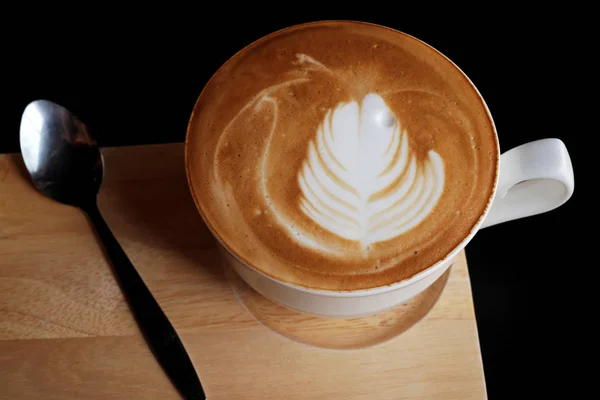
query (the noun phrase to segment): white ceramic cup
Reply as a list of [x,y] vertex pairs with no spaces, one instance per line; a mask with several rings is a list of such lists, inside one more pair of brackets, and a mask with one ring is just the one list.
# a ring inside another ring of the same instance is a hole
[[239,259],[223,246],[219,245],[222,254],[228,264],[253,288],[268,299],[299,311],[316,315],[336,317],[350,317],[374,314],[401,304],[424,290],[436,281],[452,264],[455,257],[470,241],[479,229],[500,223],[549,211],[565,203],[574,192],[574,177],[570,157],[564,143],[558,139],[549,138],[523,144],[501,155],[493,200],[470,233],[447,257],[408,279],[382,287],[351,291],[336,291],[309,289],[283,282],[268,276]]

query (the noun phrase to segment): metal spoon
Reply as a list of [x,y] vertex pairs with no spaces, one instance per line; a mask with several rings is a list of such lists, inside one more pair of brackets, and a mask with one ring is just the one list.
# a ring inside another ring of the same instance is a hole
[[83,123],[66,109],[59,105],[46,100],[36,100],[29,104],[23,112],[20,129],[20,143],[23,159],[36,187],[47,196],[60,202],[78,207],[86,213],[93,224],[113,265],[116,276],[144,335],[155,356],[175,386],[186,399],[205,399],[205,395],[192,363],[178,335],[108,227],[98,209],[96,200],[103,176],[103,159],[99,148]]

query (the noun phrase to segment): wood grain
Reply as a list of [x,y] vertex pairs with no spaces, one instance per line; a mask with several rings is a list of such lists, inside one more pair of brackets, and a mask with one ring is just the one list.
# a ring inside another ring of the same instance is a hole
[[[426,317],[390,341],[363,350],[327,350],[300,344],[277,334],[255,320],[238,300],[222,268],[214,242],[193,205],[185,180],[182,144],[103,149],[107,171],[99,200],[100,209],[130,258],[179,333],[199,373],[209,399],[486,399],[484,379],[466,262],[463,253],[453,267],[443,293]],[[179,398],[149,351],[131,315],[93,231],[85,216],[79,210],[47,200],[31,186],[19,155],[0,155],[0,399],[175,399]]]

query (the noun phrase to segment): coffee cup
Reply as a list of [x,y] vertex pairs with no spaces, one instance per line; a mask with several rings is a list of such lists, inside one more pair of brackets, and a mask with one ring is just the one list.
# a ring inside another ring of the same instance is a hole
[[575,190],[571,159],[563,142],[553,137],[527,143],[500,154],[497,132],[487,105],[469,78],[448,57],[416,38],[385,26],[353,21],[319,21],[286,28],[259,39],[232,56],[212,77],[198,98],[188,125],[185,154],[188,183],[199,212],[216,239],[224,259],[246,283],[268,299],[301,312],[322,316],[349,317],[376,314],[405,302],[436,282],[480,229],[504,222],[547,212],[565,203]]

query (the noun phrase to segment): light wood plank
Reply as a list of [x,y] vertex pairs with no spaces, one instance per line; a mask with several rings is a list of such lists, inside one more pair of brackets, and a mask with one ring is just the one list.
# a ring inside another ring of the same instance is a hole
[[[222,268],[213,240],[198,214],[187,189],[183,165],[183,144],[173,144],[104,149],[106,172],[99,205],[113,231],[180,334],[201,377],[209,399],[482,399],[486,397],[482,365],[466,261],[463,252],[453,267],[443,293],[426,317],[396,338],[368,349],[346,351],[322,349],[300,344],[275,333],[256,321],[238,300]],[[178,399],[177,395],[143,341],[89,223],[79,210],[55,203],[36,192],[24,172],[19,155],[0,155],[0,399],[129,399],[133,398]]]

